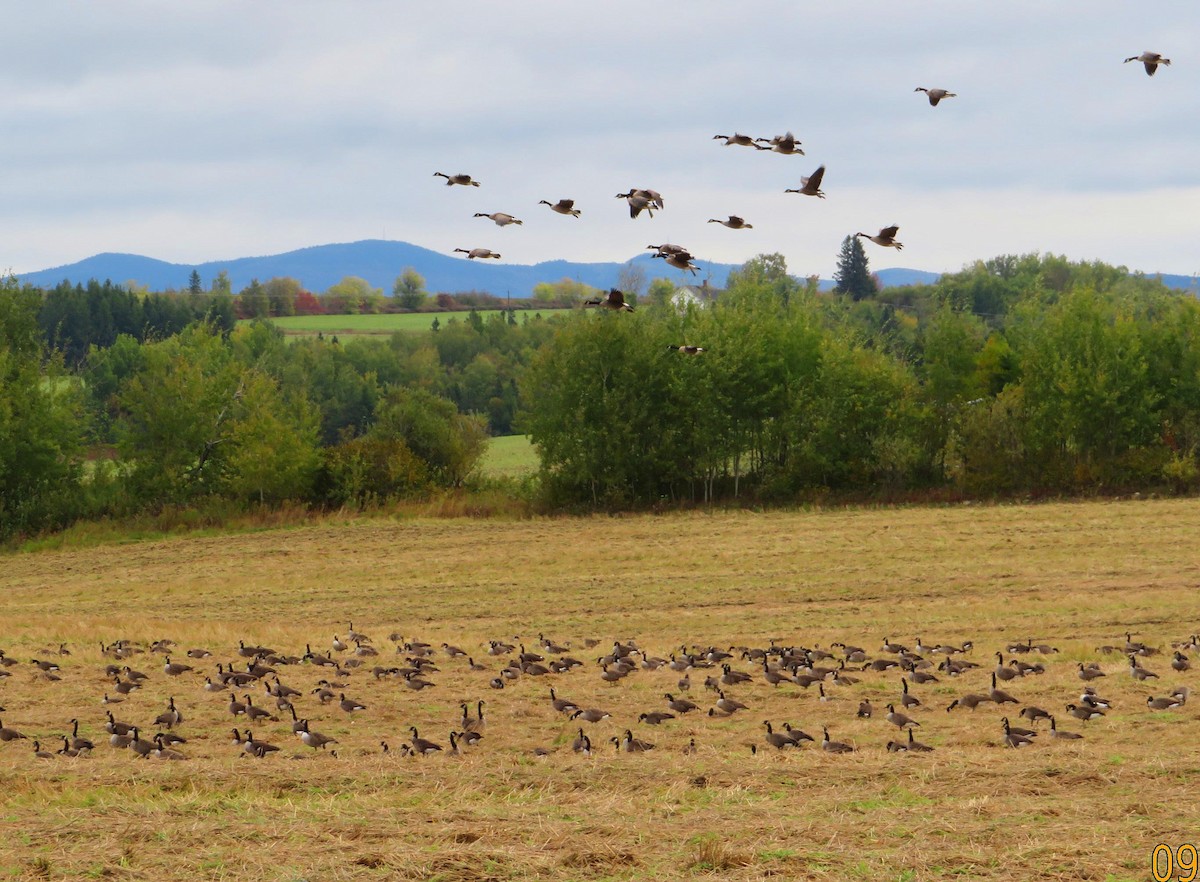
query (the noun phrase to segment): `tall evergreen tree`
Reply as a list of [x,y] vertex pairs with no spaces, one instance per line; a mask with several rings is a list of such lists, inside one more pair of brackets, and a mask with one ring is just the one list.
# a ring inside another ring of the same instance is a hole
[[858,236],[847,236],[843,241],[839,255],[837,269],[834,276],[836,283],[835,292],[848,296],[857,301],[874,295],[879,291],[870,271],[867,257]]
[[193,269],[189,277],[188,285],[187,289],[189,294],[196,295],[203,293],[202,281],[197,269]]

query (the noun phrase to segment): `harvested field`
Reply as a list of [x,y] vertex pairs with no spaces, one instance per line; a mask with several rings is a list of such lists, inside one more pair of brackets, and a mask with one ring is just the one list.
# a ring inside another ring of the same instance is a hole
[[[517,880],[522,879],[1148,879],[1154,845],[1196,843],[1194,796],[1200,777],[1200,743],[1194,706],[1151,712],[1145,698],[1200,685],[1194,670],[1173,671],[1171,646],[1198,631],[1200,505],[1188,500],[757,514],[735,513],[521,521],[332,521],[313,527],[17,555],[4,558],[2,648],[14,662],[0,679],[0,719],[30,739],[0,742],[0,815],[9,834],[0,845],[0,878]],[[909,710],[932,753],[888,753],[886,743],[905,734],[884,720],[889,701],[900,707],[900,671],[845,670],[857,684],[771,685],[740,648],[767,648],[772,637],[780,647],[862,646],[870,659],[889,658],[883,639],[929,647],[973,641],[965,657],[981,667],[909,687],[923,705]],[[204,691],[219,662],[244,670],[239,640],[295,655],[327,652],[350,620],[380,653],[341,674],[315,664],[275,665],[279,681],[300,691],[294,707],[338,754],[301,745],[260,680],[227,693]],[[721,688],[750,708],[727,716],[706,716],[718,696],[702,684],[721,667],[688,671],[696,711],[652,727],[637,719],[681,695],[678,670],[636,668],[616,683],[602,681],[597,661],[616,641],[634,640],[650,657],[734,646],[729,664],[753,679]],[[108,745],[105,711],[150,733],[171,696],[182,713],[183,762],[154,761]],[[514,655],[489,656],[488,640],[506,641],[544,655],[538,634],[565,645],[582,667],[488,685]],[[448,749],[448,734],[480,699],[486,702],[482,742],[459,755],[400,756],[411,728]],[[952,699],[989,689],[997,653],[1046,668],[999,684],[1021,703],[946,712]],[[278,715],[253,724],[254,737],[282,748],[258,760],[232,743],[231,694]],[[403,667],[414,653],[395,649],[415,639],[433,644],[432,688],[412,690],[399,675],[372,676],[373,667]],[[1064,709],[1080,701],[1079,663],[1097,662],[1107,676],[1091,683],[1113,706],[1103,718],[1083,723]],[[122,637],[145,648],[163,637],[177,641],[171,657],[195,669],[168,677],[159,652],[115,660],[100,651]],[[97,746],[90,757],[35,758],[30,740],[57,751],[73,717]],[[805,729],[818,743],[779,751],[766,743],[763,721]],[[1032,703],[1085,739],[1056,742],[1018,713]],[[145,684],[116,705],[106,663],[148,674]],[[1135,680],[1123,652],[1127,634],[1162,651],[1137,660],[1159,679]],[[573,720],[550,705],[551,686],[559,697],[612,714],[595,724]],[[350,714],[312,694],[322,678],[367,708]],[[1030,747],[1005,750],[1000,719],[1040,730]],[[627,730],[656,746],[646,753],[619,753],[609,740]],[[856,752],[837,756],[820,749],[822,725]],[[1006,652],[1006,645],[1028,640],[1057,648],[1052,654]],[[571,751],[581,727],[594,744],[589,757]],[[487,671],[447,654],[442,643],[459,646]],[[55,661],[59,680],[48,680],[30,660]],[[870,719],[855,715],[863,698],[874,704]],[[199,646],[214,653],[208,660],[186,657]]]

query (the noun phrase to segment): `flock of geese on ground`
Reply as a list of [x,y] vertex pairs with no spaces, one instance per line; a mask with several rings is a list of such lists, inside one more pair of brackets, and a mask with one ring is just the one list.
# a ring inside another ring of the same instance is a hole
[[[712,139],[722,141],[724,146],[737,146],[786,155],[806,155],[792,131],[769,138],[757,137],[737,132],[731,135],[715,134]],[[665,208],[662,194],[649,188],[630,188],[627,192],[616,194],[616,198],[627,200],[631,219],[644,213],[653,218],[654,211]],[[679,270],[696,274],[699,268],[694,264],[695,257],[686,247],[669,244],[647,246],[654,252],[652,256]],[[799,188],[785,188],[784,192],[825,199],[825,194],[821,189],[826,169],[823,163],[807,177],[802,177]],[[876,235],[858,231],[854,236],[864,238],[880,246],[899,250],[904,247],[896,238],[899,228],[895,223],[881,228]],[[1139,55],[1126,58],[1124,63],[1141,62],[1149,76],[1154,76],[1159,66],[1169,66],[1172,61],[1155,52],[1146,51]],[[564,198],[556,201],[540,200],[538,205],[545,205],[558,214],[579,218],[582,210],[575,208],[575,199]],[[478,188],[482,185],[469,174],[435,172],[433,176],[444,178],[447,186],[459,185]],[[476,212],[473,217],[489,219],[499,226],[522,225],[523,221],[506,212]],[[919,86],[913,91],[925,93],[930,105],[936,107],[945,99],[957,97],[956,93],[943,88],[930,88]],[[607,299],[586,302],[587,306],[602,306],[619,310],[632,308],[625,302],[623,293],[613,289]],[[488,248],[477,247],[468,249],[455,247],[454,253],[463,253],[470,259],[499,259],[502,255]],[[739,215],[728,215],[726,219],[710,218],[707,223],[717,223],[734,230],[753,229],[752,225]]]
[[[749,723],[750,751],[800,749],[806,742],[828,753],[847,754],[862,748],[830,736],[830,725],[854,716],[878,730],[877,744],[892,753],[931,752],[935,747],[917,740],[913,729],[936,734],[943,713],[1009,706],[1029,727],[1013,725],[1007,714],[995,720],[1000,745],[1022,749],[1049,740],[1078,741],[1085,736],[1058,726],[1060,716],[1077,727],[1101,719],[1118,705],[1111,692],[1096,681],[1108,677],[1128,702],[1120,677],[1148,689],[1150,681],[1191,671],[1189,654],[1200,650],[1200,636],[1175,643],[1169,661],[1145,662],[1160,651],[1126,634],[1124,643],[1099,647],[1096,652],[1124,660],[1106,671],[1100,662],[1054,663],[1057,648],[1030,640],[1011,642],[995,653],[995,662],[972,661],[973,643],[926,645],[918,638],[910,646],[885,638],[875,651],[839,642],[826,647],[785,646],[773,638],[764,647],[681,647],[662,658],[641,649],[634,640],[614,641],[604,654],[590,663],[575,658],[570,646],[539,635],[534,651],[522,643],[489,640],[478,661],[465,650],[442,642],[441,647],[393,633],[391,651],[376,648],[370,636],[353,630],[334,636],[329,649],[292,655],[244,642],[214,665],[212,651],[189,647],[184,653],[191,664],[175,661],[180,647],[167,638],[146,645],[123,639],[99,648],[106,663],[84,663],[65,645],[42,649],[26,662],[0,651],[0,686],[22,679],[37,689],[51,689],[69,677],[98,693],[95,705],[79,709],[72,719],[42,720],[30,732],[0,722],[0,744],[28,741],[37,759],[85,757],[103,744],[136,757],[184,761],[189,739],[180,733],[194,715],[209,720],[229,715],[225,738],[209,724],[197,734],[208,743],[224,741],[240,756],[262,759],[282,751],[279,740],[336,755],[339,739],[318,731],[318,725],[370,719],[380,689],[402,694],[436,688],[442,669],[476,694],[446,701],[462,713],[429,723],[439,736],[424,737],[415,722],[389,731],[378,716],[355,731],[373,730],[365,748],[359,738],[355,750],[396,756],[460,755],[469,750],[487,750],[485,707],[514,692],[519,700],[543,706],[546,720],[557,726],[559,746],[538,746],[530,749],[541,757],[567,747],[576,754],[591,755],[605,748],[635,754],[656,749],[656,743],[634,735],[634,728],[687,726],[673,749],[697,753],[705,720],[757,718],[766,703],[779,710],[779,698],[815,697],[815,704],[795,705],[804,714],[819,708],[820,738],[786,721]],[[621,720],[595,702],[576,701],[561,694],[581,677],[592,679],[592,685],[578,691],[620,690],[622,684],[650,679],[661,701],[637,715],[629,711]],[[1056,695],[1053,711],[1025,702],[1020,696],[1028,682],[1053,668],[1080,681],[1079,693]],[[1184,706],[1190,693],[1186,684],[1144,699],[1147,712],[1175,711]],[[143,706],[126,715],[122,704],[156,681],[166,706],[157,714]],[[36,697],[0,687],[0,696],[24,720],[36,714]],[[933,685],[954,683],[957,696],[943,708],[928,693],[951,690]],[[137,656],[162,657],[149,674],[137,669]],[[521,713],[500,717],[519,736]],[[601,642],[587,639],[580,650],[594,650]],[[368,702],[350,694],[374,691]],[[393,746],[395,729],[408,734]]]

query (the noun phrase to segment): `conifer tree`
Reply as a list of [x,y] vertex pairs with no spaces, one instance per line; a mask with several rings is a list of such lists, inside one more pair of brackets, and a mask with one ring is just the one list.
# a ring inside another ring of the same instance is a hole
[[837,269],[834,276],[836,283],[835,291],[856,301],[873,296],[878,292],[877,285],[870,272],[868,260],[858,236],[847,236],[843,241],[839,255]]

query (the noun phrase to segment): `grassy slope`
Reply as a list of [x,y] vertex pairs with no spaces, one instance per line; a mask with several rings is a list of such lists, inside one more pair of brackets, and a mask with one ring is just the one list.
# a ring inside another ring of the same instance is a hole
[[[389,334],[399,331],[427,331],[435,318],[443,325],[451,320],[466,321],[469,311],[456,312],[384,314],[374,315],[334,315],[290,316],[271,319],[285,334],[305,336],[320,332],[328,336],[333,334],[344,335]],[[478,310],[480,316],[485,320],[493,314],[500,314],[503,310]],[[550,310],[542,310],[544,316]]]
[[[593,651],[575,650],[588,667],[552,678],[524,677],[500,692],[486,688],[489,677],[439,653],[435,688],[417,693],[359,670],[344,689],[369,707],[353,719],[307,695],[322,673],[307,666],[282,668],[281,679],[306,693],[296,708],[339,742],[340,757],[285,758],[300,752],[282,722],[257,726],[255,735],[285,746],[268,760],[239,759],[224,737],[234,721],[196,673],[167,681],[157,656],[137,656],[132,665],[152,675],[146,687],[116,709],[118,718],[148,725],[171,694],[185,711],[188,763],[153,764],[103,745],[89,761],[34,760],[26,741],[0,745],[6,839],[0,843],[0,877],[109,875],[167,880],[223,875],[240,879],[670,879],[716,869],[722,879],[1144,879],[1154,843],[1194,840],[1191,806],[1200,776],[1195,710],[1146,714],[1145,696],[1181,683],[1200,686],[1196,672],[1175,675],[1161,656],[1145,661],[1164,676],[1146,687],[1127,677],[1123,658],[1098,654],[1100,644],[1121,644],[1126,629],[1160,646],[1196,631],[1194,593],[1200,568],[1194,546],[1200,512],[1192,501],[1010,507],[541,520],[515,523],[358,521],[230,537],[186,539],[17,556],[5,560],[5,624],[0,645],[24,662],[40,647],[66,640],[74,650],[60,683],[40,682],[23,663],[0,685],[4,724],[44,737],[63,731],[73,715],[89,737],[103,736],[99,640],[170,638],[215,650],[206,674],[244,639],[291,651],[325,647],[350,618],[398,665],[388,632],[461,645],[496,670],[481,643],[518,634],[532,648],[540,631],[558,640],[635,638],[654,655],[681,645],[855,642],[877,653],[882,638],[973,641],[982,670],[913,689],[923,701],[919,738],[939,748],[928,756],[888,755],[883,704],[899,695],[897,674],[867,674],[853,687],[826,688],[840,700],[821,704],[814,692],[756,681],[728,690],[753,708],[726,720],[692,716],[653,728],[634,721],[677,687],[675,671],[637,672],[613,687],[598,679]],[[1008,691],[1060,714],[1061,728],[1086,729],[1086,741],[1013,751],[998,748],[999,708],[949,714],[942,710],[956,694],[986,690],[991,651],[1026,636],[1056,644],[1047,675],[1008,683]],[[482,698],[490,710],[485,742],[468,756],[404,760],[375,752],[381,737],[398,745],[411,725],[444,744],[460,701]],[[823,722],[860,751],[840,758],[812,749],[778,756],[761,742],[764,719],[788,720],[817,736]],[[1061,706],[1079,695],[1075,662],[1093,658],[1110,672],[1099,690],[1118,704],[1109,718],[1085,725],[1062,717]],[[589,759],[570,754],[576,727],[549,708],[549,685],[562,696],[610,710],[615,718],[588,728],[601,751]],[[659,747],[647,755],[614,755],[605,740],[629,726]],[[862,697],[873,698],[878,716],[860,721],[853,712]],[[699,671],[689,697],[708,708]],[[679,750],[693,736],[701,748],[694,757]],[[548,758],[534,758],[535,746],[560,748]]]
[[491,438],[479,466],[482,473],[487,476],[498,477],[518,477],[536,472],[539,465],[535,451],[527,435],[511,435]]

